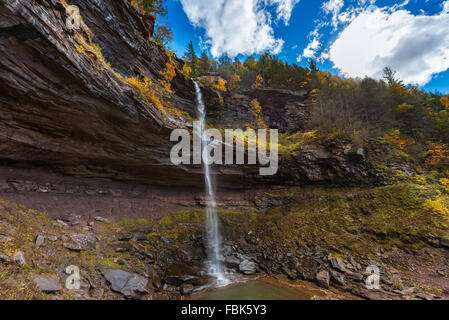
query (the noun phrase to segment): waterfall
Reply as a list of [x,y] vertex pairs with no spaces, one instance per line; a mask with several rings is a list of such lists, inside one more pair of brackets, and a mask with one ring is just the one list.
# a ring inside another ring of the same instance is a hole
[[[207,202],[206,211],[207,216],[206,221],[207,245],[209,264],[209,273],[216,278],[221,283],[225,283],[227,282],[222,264],[219,257],[221,250],[221,243],[215,194],[214,182],[211,176],[209,164],[202,160],[205,179],[206,197],[207,195],[206,204]],[[206,128],[206,112],[201,90],[197,82],[193,81],[195,86],[197,102],[197,110],[201,127],[202,154],[204,158],[209,156],[206,149],[209,141],[207,141],[204,135]]]

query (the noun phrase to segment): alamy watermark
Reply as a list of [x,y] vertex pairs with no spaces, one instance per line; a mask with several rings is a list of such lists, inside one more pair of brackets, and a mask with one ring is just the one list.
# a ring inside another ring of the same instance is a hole
[[72,265],[66,268],[65,272],[68,276],[66,280],[65,285],[68,290],[79,290],[81,286],[80,279],[80,270],[78,266]]
[[68,29],[73,30],[79,30],[81,26],[82,20],[80,13],[80,11],[78,7],[74,5],[70,5],[66,7],[66,13],[68,16],[66,20],[66,25]]
[[257,132],[253,129],[248,129],[244,131],[240,129],[228,129],[224,130],[224,139],[221,131],[214,129],[205,130],[201,136],[201,124],[198,120],[193,123],[193,140],[189,131],[185,129],[177,129],[172,132],[170,139],[171,142],[178,142],[171,150],[170,158],[172,163],[176,165],[202,164],[203,162],[209,165],[246,165],[262,165],[258,172],[263,176],[275,175],[278,170],[279,155],[278,152],[278,129],[259,129]]
[[366,278],[366,288],[370,290],[379,290],[380,288],[380,270],[378,266],[374,265],[367,266],[366,273],[370,275]]

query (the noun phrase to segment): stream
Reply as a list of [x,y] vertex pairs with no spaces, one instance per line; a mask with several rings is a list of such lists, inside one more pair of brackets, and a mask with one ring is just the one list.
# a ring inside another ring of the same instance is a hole
[[235,279],[230,285],[214,287],[199,292],[191,297],[192,300],[251,300],[255,301],[262,300],[338,300],[357,299],[348,293],[343,293],[333,289],[328,290],[320,288],[314,284],[304,281],[299,280],[293,281],[289,280],[282,276],[269,276],[265,277],[247,278]]

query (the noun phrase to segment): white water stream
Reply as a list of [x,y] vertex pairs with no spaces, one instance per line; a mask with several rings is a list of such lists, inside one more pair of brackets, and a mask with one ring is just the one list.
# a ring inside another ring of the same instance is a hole
[[194,81],[197,101],[197,110],[201,127],[202,156],[205,180],[206,194],[207,199],[206,200],[207,205],[206,210],[207,218],[206,225],[209,274],[213,276],[218,280],[219,284],[227,284],[228,280],[225,275],[223,266],[219,258],[221,251],[221,240],[218,219],[217,209],[215,197],[215,187],[214,182],[210,173],[210,167],[207,161],[209,154],[207,148],[209,142],[204,135],[206,128],[206,112],[201,90],[197,82]]

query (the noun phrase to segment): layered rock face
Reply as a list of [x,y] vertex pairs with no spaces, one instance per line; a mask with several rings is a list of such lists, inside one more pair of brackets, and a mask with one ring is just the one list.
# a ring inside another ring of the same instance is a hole
[[[111,67],[107,67],[92,54],[79,51],[76,35],[85,31],[71,31],[66,24],[67,14],[64,6],[58,1],[0,1],[0,8],[0,97],[0,157],[8,162],[21,163],[44,167],[70,174],[157,183],[181,183],[186,175],[182,170],[171,166],[169,159],[169,135],[172,129],[180,126],[174,120],[164,116],[154,107],[145,104],[132,87],[121,80],[114,72],[126,77],[138,76],[141,71],[155,79],[167,64],[168,57],[163,50],[144,36],[148,31],[137,12],[126,1],[96,2],[78,0],[71,3],[78,6],[84,21],[92,35],[81,34],[85,38],[90,37],[100,47],[104,58]],[[194,98],[191,84],[179,75],[174,82],[176,87],[185,87],[177,91],[188,95],[172,97],[179,109],[192,110]],[[188,182],[195,182],[194,177],[189,177]]]
[[[0,0],[0,164],[45,169],[66,174],[170,186],[201,186],[203,182],[201,166],[172,166],[170,159],[170,132],[176,128],[182,128],[195,117],[195,91],[192,81],[181,74],[182,61],[172,56],[163,48],[148,39],[152,32],[154,21],[150,18],[143,18],[127,0],[105,1],[74,0],[69,3],[77,6],[83,19],[80,30],[72,30],[67,23],[71,13],[66,11],[66,1],[52,0]],[[370,174],[363,158],[350,159],[344,154],[346,146],[335,146],[331,149],[319,150],[311,149],[295,158],[293,162],[283,162],[279,173],[272,177],[260,177],[258,167],[234,166],[215,168],[218,185],[225,187],[240,188],[255,184],[299,184],[312,182],[329,184],[364,183]],[[266,124],[283,132],[295,132],[302,129],[308,116],[304,93],[260,89],[238,94],[223,94],[224,105],[216,104],[217,91],[204,87],[208,120],[222,127],[241,128],[252,119],[247,104],[256,97],[261,103]],[[165,99],[185,115],[178,117],[164,113],[141,97],[139,90],[129,84],[126,79],[149,79],[157,85],[169,61],[174,64],[176,74],[171,82],[172,96]]]

